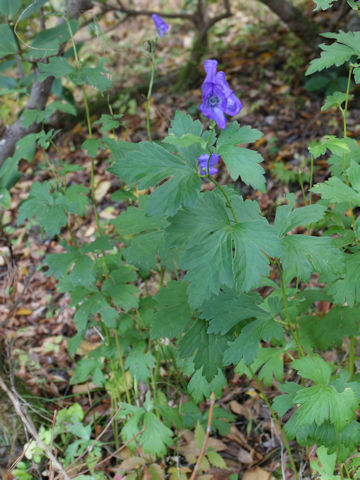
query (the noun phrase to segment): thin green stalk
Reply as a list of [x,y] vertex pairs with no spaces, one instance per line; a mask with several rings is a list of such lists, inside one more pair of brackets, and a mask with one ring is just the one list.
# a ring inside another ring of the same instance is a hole
[[312,154],[311,153],[310,160],[310,176],[309,193],[309,205],[313,204],[312,203],[312,191],[311,191],[313,184],[314,165],[314,158]]
[[353,378],[355,369],[355,337],[353,336],[350,337],[349,352],[349,376],[349,380],[350,382]]
[[278,427],[280,431],[285,447],[288,453],[289,458],[293,469],[296,480],[298,480],[298,474],[294,459],[291,450],[289,442],[286,434],[282,427],[280,422],[271,405],[269,400],[262,386],[260,381],[250,366],[248,368],[253,377],[258,388],[267,406],[274,421]]
[[288,306],[288,301],[286,293],[285,281],[284,280],[282,268],[279,262],[277,261],[276,260],[275,265],[279,272],[281,287],[285,311],[287,323],[289,330],[296,343],[299,353],[301,356],[305,356],[304,351],[299,340],[297,332],[294,329],[292,324]]
[[127,400],[128,404],[131,404],[131,399],[130,394],[127,383],[127,379],[124,365],[123,360],[121,348],[117,332],[115,331],[114,333],[117,351],[119,359],[119,363],[121,371],[124,381],[124,386]]
[[207,178],[218,187],[221,192],[226,200],[228,208],[230,209],[235,222],[236,223],[238,224],[239,222],[237,219],[235,212],[233,208],[230,200],[227,194],[221,185],[212,177],[209,174],[205,176]]
[[301,171],[300,168],[298,172],[299,178],[299,182],[303,197],[305,205],[307,205],[306,197],[305,192],[303,180]]
[[[343,124],[344,138],[348,137],[347,136],[347,115],[349,99],[349,94],[350,90],[351,80],[353,69],[354,68],[352,64],[350,64],[349,69],[347,85],[346,94],[345,106],[342,112],[343,116]],[[346,159],[346,154],[344,154],[344,158]],[[345,164],[344,167],[345,169]]]
[[146,121],[148,137],[150,142],[152,142],[151,128],[150,119],[150,111],[149,104],[151,100],[152,90],[154,81],[155,73],[155,59],[156,41],[154,42],[149,42],[151,55],[151,73],[149,87],[147,95],[146,104],[145,102],[146,116]]
[[165,275],[166,271],[165,267],[161,266],[160,271],[160,280],[159,284],[160,288],[163,287],[164,283]]

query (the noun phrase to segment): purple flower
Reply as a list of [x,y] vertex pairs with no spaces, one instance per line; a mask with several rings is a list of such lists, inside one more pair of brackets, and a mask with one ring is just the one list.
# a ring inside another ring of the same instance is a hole
[[203,154],[199,156],[197,160],[199,165],[201,174],[205,176],[208,172],[210,174],[208,175],[213,175],[218,172],[218,170],[214,165],[219,162],[220,158],[220,156],[214,153],[212,153],[211,158],[209,154]]
[[161,38],[165,36],[165,35],[169,29],[169,25],[158,15],[153,13],[152,18],[158,34]]
[[208,118],[214,120],[221,129],[224,129],[226,125],[226,121],[225,114],[233,116],[238,114],[242,108],[242,104],[228,84],[225,78],[225,73],[222,71],[216,72],[218,62],[215,60],[207,60],[204,62],[204,66],[206,73],[206,77],[202,85],[202,91],[203,101],[199,108],[203,115]]

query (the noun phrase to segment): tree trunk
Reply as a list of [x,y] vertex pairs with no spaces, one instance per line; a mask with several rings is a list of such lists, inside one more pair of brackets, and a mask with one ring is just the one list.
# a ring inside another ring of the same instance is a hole
[[317,26],[307,18],[303,14],[299,9],[294,6],[287,0],[259,0],[264,4],[268,6],[288,27],[291,31],[303,41],[307,45],[311,48],[317,50],[318,46],[318,33]]
[[[24,127],[20,118],[12,125],[7,127],[2,139],[0,141],[0,169],[7,158],[12,156],[15,150],[16,143],[26,135],[39,131],[42,125],[34,123],[28,127]],[[38,79],[39,71],[36,69],[35,76],[35,80],[32,86],[29,100],[24,110],[37,109],[43,110],[46,106],[50,93],[54,77],[47,77],[44,81],[40,82]],[[84,11],[92,8],[92,4],[90,0],[70,0],[67,5],[70,19],[79,17]],[[60,49],[60,55],[61,53],[63,49]]]

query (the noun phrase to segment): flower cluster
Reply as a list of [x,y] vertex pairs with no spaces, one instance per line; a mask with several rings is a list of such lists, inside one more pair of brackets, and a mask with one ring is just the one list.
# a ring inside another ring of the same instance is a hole
[[153,13],[152,18],[158,34],[160,38],[164,37],[168,30],[169,30],[169,25],[158,15]]
[[208,118],[214,120],[221,129],[224,129],[226,125],[226,121],[225,114],[233,116],[238,114],[242,108],[242,104],[228,84],[223,71],[216,72],[218,62],[215,60],[206,60],[204,63],[204,67],[207,74],[202,86],[202,103],[199,108],[203,115]]
[[220,156],[215,153],[212,153],[211,158],[209,154],[203,154],[197,158],[201,174],[206,175],[206,174],[213,175],[218,172],[218,170],[215,166],[215,164],[219,162],[220,158]]

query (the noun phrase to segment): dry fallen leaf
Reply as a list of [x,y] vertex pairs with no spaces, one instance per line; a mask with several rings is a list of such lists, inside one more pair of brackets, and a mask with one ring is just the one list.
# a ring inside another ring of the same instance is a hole
[[257,467],[254,469],[246,471],[242,478],[242,480],[270,480],[271,474],[271,473],[259,467]]

